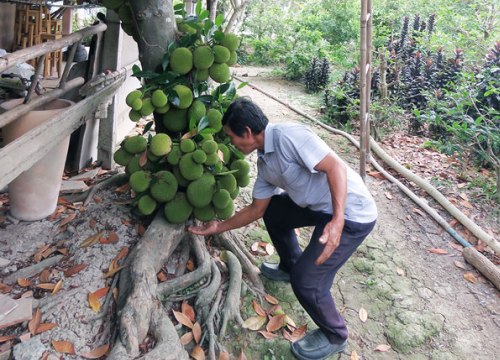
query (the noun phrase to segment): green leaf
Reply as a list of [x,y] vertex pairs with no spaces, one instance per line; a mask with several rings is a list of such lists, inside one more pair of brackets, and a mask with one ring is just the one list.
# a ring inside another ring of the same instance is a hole
[[224,15],[221,13],[217,15],[215,19],[215,25],[219,27],[221,26],[224,21]]
[[203,20],[209,17],[209,11],[205,9],[205,10],[202,11],[199,16],[199,20]]
[[240,89],[248,85],[250,83],[246,82],[241,82],[243,83],[240,83],[237,89]]
[[215,31],[213,36],[215,40],[215,41],[220,42],[224,39],[225,36],[223,32],[218,30],[216,31]]
[[202,10],[202,1],[198,1],[196,4],[195,13],[198,17],[199,16]]
[[213,101],[213,97],[210,95],[203,95],[196,98],[202,102],[207,105],[211,105]]
[[216,129],[208,127],[207,127],[202,130],[198,132],[203,135],[204,134],[214,134],[218,131]]
[[162,61],[162,68],[164,72],[167,68],[169,64],[169,56],[168,52],[164,54]]
[[174,5],[174,10],[179,10],[184,9],[184,5],[185,4],[182,3]]
[[157,77],[162,75],[153,71],[147,70],[143,70],[145,71],[140,71],[136,73],[133,74],[133,76],[137,77],[141,77],[147,79],[149,79]]
[[223,172],[218,173],[215,175],[219,176],[226,175],[238,172],[238,169],[234,169],[236,170],[230,170]]
[[177,47],[175,42],[171,42],[169,45],[167,51],[168,49],[168,54],[171,54],[175,49]]
[[[149,122],[145,125],[143,132],[143,135],[150,130],[154,123],[154,121],[151,121]],[[152,141],[150,140],[152,139],[148,139],[148,142]],[[151,134],[148,135],[151,137]]]
[[200,120],[198,124],[198,131],[200,134],[202,130],[208,127],[209,123],[208,118],[207,116],[203,116]]
[[244,154],[240,151],[233,145],[231,144],[229,144],[227,145],[230,150],[234,156],[238,159],[244,159]]
[[210,30],[212,27],[212,25],[210,21],[206,21],[203,28],[203,33],[204,35],[208,35]]
[[141,72],[141,68],[137,65],[135,63],[132,67],[132,70],[133,76],[137,76],[136,74],[140,73]]
[[189,118],[189,127],[188,125],[189,131],[192,131],[195,127],[196,129],[197,124],[195,123],[197,123],[196,119],[192,113]]

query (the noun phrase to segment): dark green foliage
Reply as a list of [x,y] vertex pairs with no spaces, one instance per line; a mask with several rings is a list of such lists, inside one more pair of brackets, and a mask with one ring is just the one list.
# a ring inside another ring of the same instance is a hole
[[312,92],[317,92],[320,90],[325,88],[329,81],[330,71],[330,64],[327,58],[323,58],[320,60],[315,57],[311,62],[310,68],[306,71],[304,80],[305,80],[306,87],[307,91]]

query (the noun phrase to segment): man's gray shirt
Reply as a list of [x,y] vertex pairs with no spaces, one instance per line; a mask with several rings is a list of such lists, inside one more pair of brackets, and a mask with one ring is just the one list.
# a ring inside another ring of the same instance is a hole
[[[257,199],[267,199],[282,190],[286,191],[292,200],[301,207],[307,207],[313,210],[333,214],[332,199],[326,173],[315,171],[314,167],[328,154],[333,152],[326,143],[307,127],[299,124],[285,123],[287,124],[268,124],[265,130],[264,150],[258,150],[258,175],[253,190],[253,197]],[[374,200],[359,175],[347,165],[347,195],[344,219],[360,223],[368,223],[377,219],[377,210]]]

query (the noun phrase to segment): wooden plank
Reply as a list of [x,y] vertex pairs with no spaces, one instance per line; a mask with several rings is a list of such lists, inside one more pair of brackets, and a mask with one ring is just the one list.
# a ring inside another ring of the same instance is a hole
[[32,298],[21,298],[16,301],[18,306],[0,322],[0,329],[2,329],[21,322],[27,321],[32,319]]
[[33,59],[47,53],[55,51],[71,45],[91,35],[105,31],[107,29],[107,25],[103,23],[99,23],[99,24],[88,27],[76,32],[57,40],[43,43],[8,54],[4,57],[0,57],[0,73],[11,67],[25,62],[28,60]]
[[0,177],[0,188],[8,184],[23,172],[27,170],[51,150],[53,146],[69,135],[86,121],[86,116],[93,113],[99,104],[115,93],[125,79],[124,74],[112,83],[106,86],[87,98],[79,102],[66,110],[59,113],[44,124],[33,129],[24,134],[23,136],[9,144],[0,150],[0,169],[2,169],[2,173]]
[[6,295],[2,294],[0,294],[0,321],[3,319],[18,306],[17,302]]

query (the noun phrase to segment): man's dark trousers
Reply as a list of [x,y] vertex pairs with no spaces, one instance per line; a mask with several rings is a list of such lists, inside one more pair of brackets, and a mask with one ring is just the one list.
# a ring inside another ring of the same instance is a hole
[[[336,273],[362,242],[374,227],[375,223],[362,224],[346,220],[339,245],[332,255],[320,266],[315,265],[315,261],[324,249],[324,245],[319,243],[319,238],[322,234],[325,226],[332,219],[332,215],[300,207],[293,202],[287,194],[282,194],[273,196],[263,218],[269,234],[280,257],[280,269],[290,273],[290,281],[295,294],[301,304],[313,320],[329,339],[333,343],[340,343],[347,339],[348,333],[344,320],[336,308],[333,298],[330,292]],[[307,226],[316,226],[309,243],[303,252],[299,246],[294,229]]]

